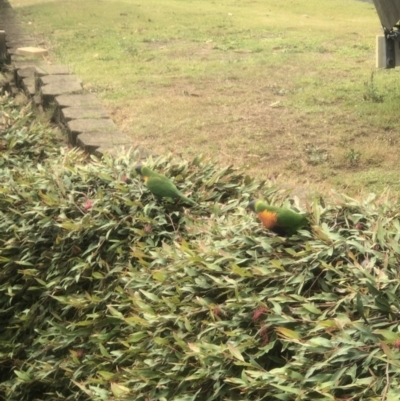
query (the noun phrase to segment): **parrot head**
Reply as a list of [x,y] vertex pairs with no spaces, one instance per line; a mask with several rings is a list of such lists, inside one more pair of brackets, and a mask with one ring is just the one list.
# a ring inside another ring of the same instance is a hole
[[253,200],[247,205],[247,209],[249,209],[254,212],[256,211],[256,206],[259,201],[260,200]]
[[136,173],[140,175],[142,174],[142,170],[143,166],[142,164],[139,164],[135,166],[135,171],[138,172]]

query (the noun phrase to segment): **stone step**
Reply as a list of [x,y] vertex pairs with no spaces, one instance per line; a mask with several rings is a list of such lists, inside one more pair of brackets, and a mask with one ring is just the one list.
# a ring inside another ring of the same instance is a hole
[[102,132],[87,132],[77,135],[77,146],[83,149],[87,152],[95,155],[101,157],[105,153],[117,155],[117,154],[125,150],[131,146],[131,140],[125,135],[120,132],[115,133],[112,135]]
[[[66,94],[70,94],[76,92],[82,92],[83,88],[82,89],[81,81],[74,76],[69,76],[68,74],[69,79],[59,80],[53,80],[53,82],[46,84],[40,88],[42,94],[43,100],[43,106],[46,107],[50,104],[54,102],[56,97],[60,95]],[[46,76],[39,79],[51,77],[64,77],[61,75],[57,76]],[[48,80],[44,80],[47,82]]]
[[40,81],[40,86],[45,86],[49,84],[68,83],[73,83],[78,82],[79,84],[83,84],[82,83],[81,79],[74,75],[69,74],[66,74],[62,75],[45,75],[41,77],[40,78],[39,83]]
[[67,123],[66,126],[69,136],[70,143],[74,146],[77,144],[77,138],[80,134],[87,133],[107,134],[111,137],[117,137],[120,133],[117,127],[113,121],[109,118],[103,119],[89,119],[82,119],[72,120]]
[[93,94],[89,94],[85,93],[86,94],[69,94],[61,95],[56,97],[55,102],[60,108],[67,107],[72,107],[97,106],[101,107],[101,104],[97,97]]
[[77,119],[100,119],[109,118],[108,113],[100,106],[86,106],[82,107],[68,107],[62,108],[60,113],[61,121],[65,123],[72,120]]

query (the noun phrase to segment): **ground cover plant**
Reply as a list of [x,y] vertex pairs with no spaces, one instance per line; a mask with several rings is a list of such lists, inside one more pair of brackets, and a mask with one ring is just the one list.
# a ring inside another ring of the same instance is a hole
[[313,230],[303,230],[291,238],[269,235],[244,208],[252,197],[261,197],[276,205],[290,206],[286,193],[231,167],[221,168],[204,162],[198,157],[187,163],[168,158],[148,159],[147,164],[173,178],[182,191],[193,198],[200,206],[190,208],[166,200],[156,203],[134,171],[135,153],[99,160],[59,145],[50,129],[37,121],[29,106],[17,107],[5,96],[1,98],[0,243],[0,398],[8,401],[91,400],[180,400],[396,400],[400,397],[399,334],[400,301],[398,296],[400,226],[398,204],[385,195],[372,195],[360,202],[339,194],[330,204],[317,198],[307,209]]
[[387,186],[399,189],[398,137],[399,70],[375,71],[375,35],[381,34],[381,26],[373,5],[367,2],[344,0],[303,0],[287,2],[268,0],[195,0],[163,0],[161,8],[159,0],[72,0],[66,1],[10,0],[27,30],[35,34],[39,44],[49,47],[51,60],[69,65],[83,80],[87,90],[97,93],[120,128],[132,136],[132,142],[161,155],[171,153],[189,159],[201,153],[223,165],[232,164],[240,168],[245,167],[254,176],[282,181],[297,186],[310,186],[317,189],[346,188],[346,192],[355,192],[364,188],[380,191]]

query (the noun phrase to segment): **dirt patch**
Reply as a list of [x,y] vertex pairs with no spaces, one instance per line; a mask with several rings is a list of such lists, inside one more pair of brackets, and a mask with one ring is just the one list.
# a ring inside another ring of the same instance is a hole
[[[141,146],[148,147],[158,154],[172,152],[189,158],[200,153],[222,164],[233,164],[238,167],[247,166],[250,173],[265,177],[275,177],[284,173],[286,164],[295,159],[302,159],[303,143],[308,140],[326,145],[326,140],[319,139],[315,132],[324,128],[328,123],[321,122],[316,126],[304,116],[283,107],[284,97],[275,95],[269,90],[247,92],[228,81],[221,83],[209,83],[208,87],[204,83],[201,87],[190,83],[160,90],[157,97],[139,99],[122,108],[111,108],[111,115],[122,130],[132,135]],[[244,100],[239,104],[235,101],[238,97]]]
[[[285,106],[287,99],[286,92],[273,82],[266,80],[252,83],[227,78],[222,80],[209,80],[196,83],[179,79],[170,86],[160,88],[150,97],[131,100],[123,107],[110,107],[111,115],[120,128],[134,139],[134,143],[149,149],[156,154],[172,153],[189,159],[201,154],[222,165],[231,164],[248,170],[249,174],[265,179],[276,180],[287,183],[293,187],[303,186],[313,189],[330,189],[334,180],[340,188],[340,176],[345,172],[350,174],[355,171],[362,171],[388,163],[395,157],[396,150],[390,146],[387,132],[361,123],[358,117],[348,112],[332,115],[327,112],[307,113]],[[362,154],[357,154],[360,147],[364,149]]]

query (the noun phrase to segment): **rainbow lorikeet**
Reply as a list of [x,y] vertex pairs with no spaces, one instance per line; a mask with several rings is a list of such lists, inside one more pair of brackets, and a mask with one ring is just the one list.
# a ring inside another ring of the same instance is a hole
[[285,235],[289,236],[295,234],[297,230],[309,224],[306,216],[295,212],[289,209],[281,208],[269,205],[261,200],[253,200],[248,204],[248,208],[256,213],[265,227],[279,235]]
[[156,172],[140,164],[135,167],[137,173],[143,176],[145,182],[147,187],[153,195],[160,198],[167,197],[174,199],[180,199],[191,205],[198,205],[194,201],[187,197],[181,192],[176,187],[171,180],[164,175]]

